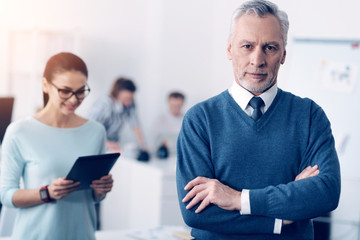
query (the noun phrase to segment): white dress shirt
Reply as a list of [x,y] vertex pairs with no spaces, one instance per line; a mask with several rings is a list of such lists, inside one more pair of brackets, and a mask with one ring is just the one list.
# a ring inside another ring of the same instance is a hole
[[[252,93],[242,87],[234,80],[232,86],[228,89],[229,93],[235,101],[246,113],[250,117],[254,110],[249,104],[250,100],[255,96]],[[278,89],[277,84],[274,84],[270,89],[258,96],[264,101],[264,105],[260,109],[263,114],[267,111],[276,96]],[[251,213],[249,194],[249,189],[243,189],[241,196],[241,206],[240,215],[250,215]],[[274,230],[274,234],[281,234],[282,221],[281,219],[275,219]]]
[[153,124],[152,129],[152,139],[153,137],[152,146],[155,153],[164,141],[166,141],[167,145],[170,155],[176,155],[176,150],[177,138],[179,134],[181,127],[184,115],[185,114],[181,113],[177,116],[175,116],[168,111],[166,111],[157,117],[157,118]]

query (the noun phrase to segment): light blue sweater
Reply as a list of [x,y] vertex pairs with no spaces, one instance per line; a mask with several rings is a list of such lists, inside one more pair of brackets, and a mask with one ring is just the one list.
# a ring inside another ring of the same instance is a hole
[[[216,240],[227,239],[313,239],[313,227],[310,219],[335,209],[339,201],[340,189],[340,172],[338,159],[335,149],[329,121],[321,108],[311,100],[300,98],[279,89],[277,94],[271,106],[256,123],[240,108],[227,91],[206,101],[196,105],[186,113],[178,140],[177,186],[181,210],[185,222],[193,228],[192,235],[197,239]],[[186,204],[180,202],[187,192],[182,189],[188,182],[198,176],[214,178],[236,190],[250,189],[250,199],[251,215],[240,215],[239,211],[228,211],[212,205],[199,214],[194,213],[197,206],[190,210],[185,209]],[[295,177],[306,167],[315,164],[319,166],[320,172],[318,176],[294,182]],[[273,234],[275,218],[289,220],[295,220],[293,224],[283,226],[281,235]]]
[[[11,124],[6,131],[2,146],[1,183],[1,202],[8,207],[14,207],[12,200],[13,195],[20,187],[20,179],[23,178],[24,189],[35,189],[45,185],[49,185],[54,179],[66,176],[77,158],[84,155],[100,154],[105,151],[105,128],[100,124],[91,120],[79,127],[68,129],[50,127],[31,117]],[[39,205],[27,208],[20,208],[14,227],[12,239],[26,240],[46,240],[51,239],[55,240],[84,239],[88,240],[95,239],[96,221],[96,216],[92,190],[80,190],[72,193],[60,200],[50,203],[43,203]]]

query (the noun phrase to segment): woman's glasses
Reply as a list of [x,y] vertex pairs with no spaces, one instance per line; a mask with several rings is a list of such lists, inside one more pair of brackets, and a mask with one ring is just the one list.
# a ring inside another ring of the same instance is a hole
[[75,92],[68,89],[63,89],[59,88],[51,82],[48,82],[52,85],[58,90],[59,97],[64,100],[67,100],[70,99],[74,94],[78,101],[85,99],[84,98],[90,93],[90,89],[87,84],[83,89],[82,89],[75,91]]

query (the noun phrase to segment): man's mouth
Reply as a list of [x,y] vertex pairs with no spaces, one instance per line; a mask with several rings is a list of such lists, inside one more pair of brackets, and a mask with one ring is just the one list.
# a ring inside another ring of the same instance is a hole
[[247,75],[254,79],[262,79],[267,76],[267,73],[258,73],[254,72],[256,73],[247,72]]

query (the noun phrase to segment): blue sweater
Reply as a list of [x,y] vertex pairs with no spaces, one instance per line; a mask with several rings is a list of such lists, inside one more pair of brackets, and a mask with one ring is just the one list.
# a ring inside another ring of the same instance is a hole
[[[338,158],[335,149],[330,124],[323,110],[310,99],[303,99],[280,89],[271,106],[256,123],[240,108],[227,91],[194,106],[185,115],[178,142],[177,187],[180,206],[184,220],[192,228],[192,235],[197,239],[216,240],[227,239],[313,239],[313,227],[310,219],[326,213],[336,208],[339,200],[340,192],[340,171]],[[251,215],[240,215],[239,211],[232,211],[224,210],[215,205],[211,205],[198,215],[194,212],[197,206],[190,210],[185,209],[186,204],[180,202],[187,192],[183,190],[185,185],[197,176],[201,176],[218,179],[222,183],[236,190],[250,189],[250,199]],[[319,165],[320,175],[294,182],[295,177],[307,166]],[[289,225],[283,225],[281,235],[273,234],[275,218],[295,221]]]

